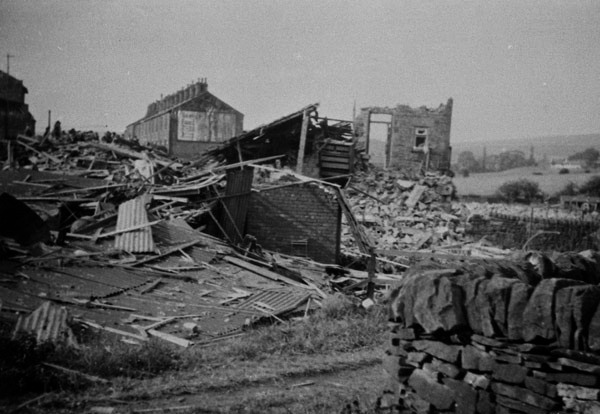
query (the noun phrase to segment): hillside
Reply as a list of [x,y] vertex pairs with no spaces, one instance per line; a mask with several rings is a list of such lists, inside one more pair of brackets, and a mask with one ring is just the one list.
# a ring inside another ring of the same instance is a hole
[[461,152],[466,151],[472,151],[477,158],[482,157],[484,146],[488,155],[497,154],[505,150],[519,150],[524,152],[528,157],[531,146],[533,146],[535,160],[541,160],[545,155],[549,161],[551,158],[563,158],[591,147],[600,148],[600,134],[584,134],[586,135],[551,136],[505,140],[499,140],[468,142],[459,142],[451,141],[452,149],[452,162],[454,163]]

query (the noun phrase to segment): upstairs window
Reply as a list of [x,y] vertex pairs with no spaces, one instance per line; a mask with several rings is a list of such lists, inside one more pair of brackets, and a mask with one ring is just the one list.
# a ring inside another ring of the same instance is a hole
[[415,130],[415,135],[414,142],[413,151],[424,151],[424,150],[427,145],[428,132],[428,128],[420,127],[416,127]]

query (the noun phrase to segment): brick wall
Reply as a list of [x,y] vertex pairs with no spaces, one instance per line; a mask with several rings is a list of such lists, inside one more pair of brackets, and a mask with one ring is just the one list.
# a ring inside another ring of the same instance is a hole
[[598,249],[600,245],[599,235],[600,223],[596,221],[542,219],[523,216],[514,216],[502,214],[491,214],[489,219],[477,216],[470,219],[467,233],[477,238],[484,237],[489,241],[504,248],[522,248],[527,241],[539,231],[550,232],[534,237],[527,245],[528,250],[542,250],[571,251],[591,249]]
[[304,249],[300,247],[292,248],[292,241],[307,239],[306,255],[314,260],[325,263],[336,263],[339,255],[341,226],[341,216],[340,209],[334,194],[315,184],[306,183],[256,192],[252,194],[247,220],[246,233],[255,236],[262,247],[275,251],[287,254],[303,255]]

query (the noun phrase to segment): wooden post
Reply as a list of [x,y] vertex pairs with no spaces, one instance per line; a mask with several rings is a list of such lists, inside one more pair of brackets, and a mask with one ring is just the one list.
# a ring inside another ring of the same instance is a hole
[[375,290],[374,282],[376,269],[376,256],[372,248],[369,247],[370,255],[367,267],[368,275],[367,293],[367,298],[373,299]]
[[306,141],[308,126],[309,118],[309,114],[306,109],[303,114],[303,119],[299,147],[297,161],[296,171],[298,174],[302,174],[304,160],[304,156]]

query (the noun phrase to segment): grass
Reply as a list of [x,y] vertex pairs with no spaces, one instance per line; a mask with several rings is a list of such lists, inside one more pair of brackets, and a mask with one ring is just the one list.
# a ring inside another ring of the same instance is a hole
[[[535,167],[524,167],[500,172],[480,173],[471,173],[469,177],[464,177],[457,175],[452,179],[457,189],[458,197],[471,195],[482,196],[492,196],[502,184],[524,178],[531,181],[537,182],[544,193],[551,196],[564,189],[566,185],[570,182],[580,185],[588,180],[597,173],[572,172],[568,174],[559,174],[558,171],[545,170]],[[542,172],[542,175],[535,175],[534,172]]]
[[[270,380],[280,377],[326,372],[345,364],[349,366],[377,361],[378,357],[360,350],[381,346],[385,340],[387,314],[382,307],[374,307],[367,312],[339,293],[324,300],[322,308],[304,320],[250,329],[244,336],[202,348],[179,349],[168,343],[151,340],[139,346],[127,345],[114,336],[91,335],[81,349],[77,350],[37,344],[30,336],[12,340],[4,338],[0,342],[0,383],[11,385],[0,387],[0,398],[15,397],[29,393],[39,393],[51,391],[80,391],[90,385],[81,378],[63,374],[43,366],[41,362],[49,362],[84,373],[110,379],[125,391],[130,381],[157,381],[155,386],[167,393],[170,388],[195,386],[201,389],[210,389]],[[184,378],[184,382],[165,380],[165,378]],[[155,393],[150,391],[147,398],[153,398]],[[355,350],[355,354],[344,354]]]

